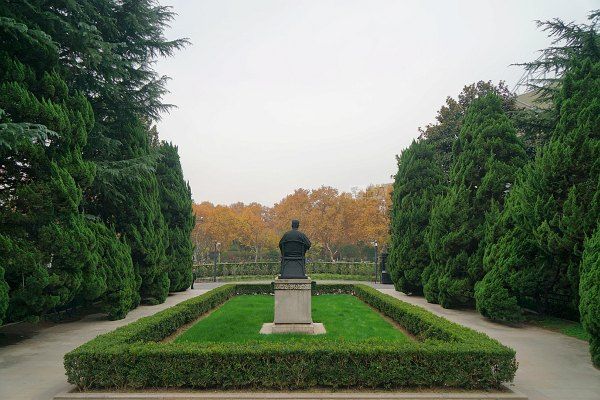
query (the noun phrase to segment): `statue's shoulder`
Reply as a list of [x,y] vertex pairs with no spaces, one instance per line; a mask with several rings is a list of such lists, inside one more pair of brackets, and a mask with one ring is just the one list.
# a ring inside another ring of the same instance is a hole
[[285,232],[282,236],[281,240],[293,238],[295,236],[295,232],[294,230],[290,230],[290,231]]

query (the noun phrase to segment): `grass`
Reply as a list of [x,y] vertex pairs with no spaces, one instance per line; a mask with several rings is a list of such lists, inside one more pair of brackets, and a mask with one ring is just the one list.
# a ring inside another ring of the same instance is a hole
[[586,341],[589,341],[589,334],[584,329],[581,323],[567,320],[551,316],[543,315],[530,315],[526,317],[526,321],[531,324],[546,329],[562,333],[562,334]]
[[174,342],[237,342],[258,341],[281,342],[293,339],[325,341],[330,340],[359,341],[369,339],[381,339],[397,341],[407,341],[411,339],[363,302],[352,295],[321,295],[312,297],[312,309],[313,321],[323,323],[327,331],[324,335],[281,334],[271,335],[260,335],[259,331],[263,323],[273,321],[274,315],[274,297],[267,295],[241,295],[231,299],[177,337]]

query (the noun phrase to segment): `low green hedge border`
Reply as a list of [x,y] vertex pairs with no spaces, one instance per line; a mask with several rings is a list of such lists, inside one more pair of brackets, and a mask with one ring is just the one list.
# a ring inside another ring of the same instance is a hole
[[[362,281],[364,282],[373,281],[373,273],[369,276],[359,275],[324,274],[318,273],[310,273],[309,275],[311,279],[318,281],[323,280],[346,281]],[[259,281],[266,281],[271,280],[277,275],[230,275],[226,276],[217,276],[217,282],[228,282]],[[212,275],[209,277],[197,277],[197,281],[212,281],[213,279]]]
[[514,351],[487,336],[439,317],[425,310],[381,293],[369,286],[358,284],[316,285],[314,295],[329,293],[351,293],[398,323],[419,340],[406,343],[398,343],[375,340],[360,342],[311,342],[299,340],[287,343],[251,342],[236,344],[226,343],[186,343],[160,342],[185,324],[193,321],[233,296],[272,293],[272,286],[267,284],[228,284],[160,312],[99,336],[65,355],[65,366],[69,382],[84,390],[93,388],[112,389],[159,388],[177,387],[239,389],[306,389],[316,387],[349,388],[396,388],[401,387],[496,388],[503,382],[512,381],[517,368]]
[[[374,264],[371,262],[346,262],[342,261],[336,262],[328,262],[314,261],[306,263],[306,273],[311,276],[317,274],[342,275],[350,275],[361,276],[372,279],[374,275]],[[217,263],[216,277],[241,276],[267,276],[272,277],[280,273],[280,262],[243,262],[239,263]],[[197,278],[212,278],[214,265],[210,263],[194,265],[194,271]]]

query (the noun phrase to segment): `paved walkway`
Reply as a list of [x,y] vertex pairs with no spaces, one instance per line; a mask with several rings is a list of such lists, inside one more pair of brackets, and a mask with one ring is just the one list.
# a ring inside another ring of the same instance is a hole
[[510,327],[490,322],[473,310],[449,310],[437,305],[427,303],[423,297],[411,297],[398,292],[386,285],[375,285],[380,291],[405,301],[422,307],[449,320],[485,333],[516,350],[519,365],[513,386],[532,400],[600,400],[600,371],[594,368],[590,360],[587,342],[558,333],[532,326],[520,327]]
[[[379,290],[407,302],[421,306],[448,319],[485,333],[514,348],[517,352],[519,367],[514,386],[533,400],[600,400],[600,372],[591,365],[587,347],[587,343],[561,334],[534,327],[514,328],[492,323],[484,319],[473,310],[446,310],[439,306],[426,303],[423,298],[406,296],[385,285],[375,285]],[[88,316],[76,322],[38,325],[16,324],[0,329],[7,337],[20,337],[16,342],[0,347],[0,399],[49,400],[56,394],[69,389],[63,366],[64,354],[98,335],[159,311],[220,285],[212,283],[196,284],[196,289],[170,296],[164,304],[153,306],[142,306],[131,312],[123,321],[107,321],[97,314]]]
[[197,289],[170,295],[165,303],[154,306],[141,306],[130,312],[125,319],[114,321],[107,321],[104,315],[98,314],[89,315],[79,321],[56,324],[47,323],[36,325],[23,323],[10,325],[0,329],[0,333],[7,339],[15,342],[0,347],[0,400],[51,400],[56,394],[70,389],[63,365],[64,354],[99,335],[113,330],[143,317],[148,316],[185,300],[203,293],[212,288],[214,284],[195,285]]

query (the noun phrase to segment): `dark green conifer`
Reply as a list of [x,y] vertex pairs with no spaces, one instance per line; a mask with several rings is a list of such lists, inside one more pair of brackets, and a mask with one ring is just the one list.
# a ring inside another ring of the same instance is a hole
[[502,98],[503,108],[506,112],[514,110],[514,96],[502,81],[495,85],[490,81],[479,81],[468,85],[464,86],[456,99],[449,96],[446,100],[444,105],[438,110],[435,123],[431,124],[420,130],[421,133],[419,139],[426,139],[434,148],[436,161],[446,177],[450,174],[453,161],[453,146],[459,135],[463,122],[466,111],[474,100],[491,92],[495,93]]
[[59,72],[57,50],[50,38],[42,32],[28,27],[25,20],[19,22],[4,17],[0,22],[1,37],[12,40],[0,40],[0,158],[2,162],[0,206],[0,252],[6,281],[9,285],[9,320],[34,319],[50,311],[87,302],[100,301],[107,307],[115,306],[114,299],[103,297],[108,289],[107,281],[111,279],[111,290],[121,291],[124,285],[119,279],[128,277],[121,265],[109,264],[101,267],[97,235],[92,227],[97,224],[82,212],[82,192],[94,181],[95,165],[81,157],[94,121],[92,107],[82,93],[68,88],[63,77]]
[[423,290],[422,277],[423,272],[430,263],[428,247],[424,239],[424,233],[429,223],[432,200],[442,191],[443,172],[436,162],[434,147],[426,139],[418,142],[414,141],[397,159],[398,167],[393,186],[390,230],[391,238],[389,258],[389,269],[396,289],[408,294],[421,294]]
[[4,269],[0,266],[0,325],[1,325],[5,316],[6,312],[8,308],[8,292],[9,288],[4,278]]
[[472,303],[475,283],[483,278],[483,258],[486,215],[496,205],[502,206],[506,195],[515,178],[516,173],[526,160],[524,148],[503,108],[502,98],[493,92],[472,101],[466,113],[459,137],[453,148],[454,161],[450,175],[450,186],[446,194],[438,198],[433,207],[427,238],[432,262],[425,290],[429,300],[438,302],[445,307],[459,306]]
[[590,334],[590,340],[589,342],[592,361],[596,367],[600,367],[600,224],[594,234],[585,241],[584,249],[580,271],[580,284],[579,288],[580,300],[579,308],[581,316],[581,321],[585,329]]
[[[118,2],[109,1],[82,0],[75,2],[58,2],[49,7],[13,1],[8,7],[0,3],[0,14],[25,24],[31,22],[51,44],[56,44],[61,50],[54,55],[53,62],[59,61],[70,88],[80,90],[91,103],[96,120],[84,150],[84,158],[93,163],[97,170],[93,185],[84,189],[84,209],[115,229],[131,248],[139,294],[135,304],[139,303],[139,296],[152,303],[165,301],[169,288],[169,279],[164,255],[167,241],[167,232],[160,209],[158,187],[155,174],[156,156],[149,143],[149,125],[171,106],[161,103],[167,79],[152,69],[157,56],[167,56],[185,44],[187,40],[166,40],[163,31],[174,15],[169,7],[162,6],[153,0]],[[46,63],[49,58],[37,51],[23,56]]]
[[[511,303],[535,307],[540,311],[576,319],[579,305],[579,271],[584,239],[592,235],[600,215],[599,194],[600,160],[600,49],[597,31],[600,13],[594,13],[590,25],[565,24],[559,20],[548,22],[543,26],[558,37],[558,42],[566,42],[564,46],[554,46],[546,51],[546,61],[529,64],[531,69],[556,68],[562,75],[561,79],[548,82],[545,90],[554,102],[558,120],[550,141],[540,149],[533,163],[525,167],[509,196],[501,220],[501,235],[486,251],[486,270],[494,276],[495,286],[512,297]],[[487,304],[485,315],[493,319],[505,320],[518,318],[518,309],[511,314],[500,304]],[[489,295],[491,289],[482,288],[482,295]]]
[[170,291],[181,291],[190,287],[192,279],[192,262],[193,248],[191,240],[191,234],[194,224],[194,219],[192,208],[191,189],[184,179],[177,148],[172,143],[162,142],[158,148],[159,157],[156,173],[159,185],[161,209],[168,231],[166,254],[166,261],[170,283]]

